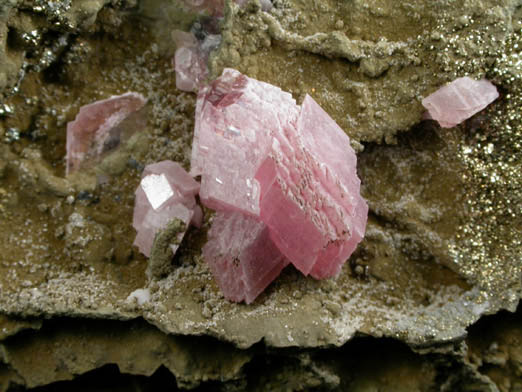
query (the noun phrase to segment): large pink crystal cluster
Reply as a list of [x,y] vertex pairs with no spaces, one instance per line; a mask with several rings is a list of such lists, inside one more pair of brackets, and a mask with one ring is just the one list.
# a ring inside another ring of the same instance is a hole
[[428,111],[430,118],[438,121],[441,127],[448,128],[454,127],[483,109],[500,96],[495,86],[489,81],[484,79],[476,81],[468,77],[463,77],[457,79],[422,100],[422,104]]
[[74,121],[67,123],[66,162],[66,173],[69,174],[94,161],[103,154],[115,148],[123,138],[130,136],[125,134],[128,129],[135,130],[134,124],[126,129],[122,124],[127,118],[141,109],[147,101],[141,94],[130,92],[117,96],[113,96],[107,99],[98,101],[81,107]]
[[204,255],[226,297],[232,300],[251,302],[290,261],[302,273],[319,279],[335,276],[361,240],[365,230],[368,208],[360,193],[360,182],[356,172],[356,156],[345,133],[310,96],[306,96],[302,106],[298,106],[289,94],[272,85],[249,78],[232,69],[225,69],[221,77],[199,91],[196,109],[196,123],[192,154],[191,175],[201,175],[200,197],[203,204],[219,212],[210,231],[209,240],[204,249]]
[[174,219],[178,219],[184,223],[185,230],[178,233],[177,241],[171,245],[171,249],[175,253],[190,223],[200,228],[202,217],[202,210],[196,203],[195,197],[199,190],[199,183],[194,180],[178,163],[170,161],[162,161],[145,167],[140,184],[136,190],[135,204],[133,220],[133,227],[138,231],[134,243],[145,256],[149,257],[155,237],[158,231],[166,227],[168,223]]

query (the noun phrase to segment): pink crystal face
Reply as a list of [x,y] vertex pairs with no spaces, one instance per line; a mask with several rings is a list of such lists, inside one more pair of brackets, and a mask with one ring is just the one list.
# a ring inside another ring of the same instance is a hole
[[441,88],[434,93],[423,99],[422,103],[429,113],[429,117],[438,121],[441,127],[449,128],[454,127],[483,109],[500,96],[495,86],[490,82],[484,79],[476,81],[468,77],[462,77]]
[[267,227],[261,222],[256,219],[237,212],[218,212],[215,217],[211,228],[208,234],[208,241],[203,249],[203,255],[226,298],[232,301],[250,303],[277,277],[288,262],[271,241]]
[[[149,257],[156,233],[167,225],[172,219],[177,218],[184,222],[187,228],[189,224],[201,225],[202,215],[201,209],[196,203],[195,197],[199,190],[199,185],[177,162],[163,161],[146,166],[141,181],[136,191],[135,205],[133,219],[133,227],[138,231],[134,243],[145,256]],[[178,244],[182,239],[185,232],[178,234]],[[173,243],[172,248],[174,252],[178,249]]]
[[276,134],[277,143],[273,143],[271,153],[259,170],[256,176],[261,186],[260,219],[269,227],[272,239],[284,255],[305,275],[310,274],[318,279],[336,275],[346,260],[356,248],[357,243],[361,241],[365,231],[367,212],[367,205],[359,194],[360,182],[356,173],[356,156],[345,133],[319,106],[310,96],[306,96],[298,120],[295,134],[288,137]]
[[86,164],[91,162],[104,153],[115,148],[120,142],[122,138],[122,134],[125,130],[119,126],[122,122],[145,105],[146,100],[141,94],[130,92],[121,95],[98,101],[81,107],[74,121],[67,123],[67,138],[66,147],[67,151],[66,162],[66,173],[68,174],[79,169]]
[[176,73],[176,86],[179,90],[190,92],[197,91],[204,82],[208,75],[207,59],[210,53],[213,49],[219,45],[220,39],[220,35],[207,35],[203,41],[198,41],[193,34],[176,30],[173,34],[173,38],[176,44],[177,49],[174,58],[174,65]]
[[292,123],[297,120],[298,109],[290,94],[283,92],[277,87],[251,79],[232,69],[224,69],[222,76],[200,91],[196,108],[196,119],[191,166],[191,175],[201,175],[201,184],[200,197],[205,205],[216,210],[235,210],[255,216],[259,216],[259,184],[254,177],[258,168],[267,155],[273,138],[271,134],[275,132],[283,132],[294,127]]
[[[224,69],[222,76],[200,91],[196,108],[196,122],[192,153],[191,175],[201,175],[200,199],[208,207],[220,211],[212,227],[211,243],[204,254],[227,298],[239,301],[244,300],[245,283],[233,285],[233,275],[243,276],[242,259],[233,255],[241,254],[243,247],[236,244],[251,243],[235,240],[242,234],[233,232],[243,227],[239,223],[263,227],[263,231],[256,231],[270,249],[274,248],[304,274],[320,279],[337,275],[364,235],[369,207],[360,195],[360,182],[356,172],[356,156],[345,133],[311,97],[306,96],[302,106],[298,106],[289,94],[274,86],[247,77],[232,69]],[[253,259],[247,268],[262,271],[267,261]],[[236,243],[234,252],[225,252],[226,244]],[[272,280],[277,274],[270,274]]]

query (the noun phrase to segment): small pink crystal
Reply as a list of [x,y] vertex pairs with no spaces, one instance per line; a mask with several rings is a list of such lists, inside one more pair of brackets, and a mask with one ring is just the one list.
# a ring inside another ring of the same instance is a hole
[[[232,254],[242,254],[241,241],[237,242],[233,229],[242,225],[228,222],[229,214],[237,216],[234,221],[242,219],[250,225],[262,225],[270,240],[265,240],[270,248],[274,246],[302,273],[318,278],[335,277],[363,237],[367,220],[368,206],[359,194],[360,182],[356,172],[356,156],[345,133],[310,96],[306,96],[302,106],[298,106],[290,95],[271,85],[247,77],[232,69],[225,69],[221,77],[199,91],[196,109],[196,120],[191,163],[191,175],[201,175],[200,200],[208,207],[223,212],[212,226],[213,236],[206,259],[222,288],[232,284],[233,276],[242,277],[241,257],[238,268],[232,268]],[[227,297],[239,301],[245,289],[234,285],[231,293],[224,292]],[[233,253],[223,252],[226,243],[236,243]],[[260,265],[253,263],[252,268],[261,269]],[[216,255],[222,252],[223,258],[218,260]],[[214,230],[215,223],[224,226]]]
[[[163,161],[146,166],[141,181],[136,191],[133,225],[137,232],[134,243],[145,256],[149,257],[156,233],[167,225],[172,219],[177,218],[184,222],[187,228],[190,223],[200,227],[202,218],[202,211],[196,203],[195,197],[199,190],[199,185],[178,163],[170,161]],[[182,241],[185,231],[178,234],[178,243]],[[171,244],[174,253],[177,249],[178,245]]]
[[218,212],[214,218],[211,228],[208,233],[208,241],[203,248],[203,255],[226,298],[232,301],[250,303],[277,277],[288,262],[270,239],[267,227],[256,219],[240,213]]
[[485,79],[476,81],[468,77],[462,77],[441,88],[434,93],[423,99],[422,104],[429,112],[429,117],[438,121],[441,127],[448,128],[454,127],[483,109],[500,96],[499,95],[497,89],[492,83]]
[[198,41],[193,34],[177,30],[173,32],[173,38],[177,47],[174,58],[174,65],[176,73],[176,86],[179,90],[190,92],[198,90],[208,76],[208,71],[207,62],[210,52],[218,46],[221,38],[220,35],[210,34],[206,35],[205,40]]
[[124,120],[141,109],[146,104],[146,99],[139,93],[129,92],[124,94],[95,102],[81,107],[74,121],[67,123],[67,138],[66,147],[67,151],[66,164],[66,173],[68,174],[91,162],[104,153],[115,148],[122,139],[128,138],[130,134],[122,135],[126,133],[132,133],[135,129],[134,127],[128,132],[120,126]]

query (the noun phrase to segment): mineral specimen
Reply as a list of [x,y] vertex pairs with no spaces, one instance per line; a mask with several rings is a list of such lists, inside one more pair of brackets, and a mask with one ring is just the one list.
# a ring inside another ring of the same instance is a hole
[[[247,77],[232,69],[224,69],[222,76],[200,91],[196,108],[196,122],[192,154],[191,175],[201,175],[200,199],[208,207],[223,212],[218,215],[211,231],[210,242],[204,254],[227,298],[234,300],[246,299],[260,288],[244,276],[244,268],[261,270],[266,267],[264,257],[254,258],[250,256],[263,241],[269,249],[277,250],[304,274],[319,278],[335,276],[362,238],[365,230],[368,208],[359,193],[360,181],[356,172],[356,156],[345,133],[310,96],[306,96],[302,106],[298,106],[291,96],[274,86]],[[248,226],[249,240],[244,243],[240,233],[234,233],[231,228]],[[245,287],[231,284],[231,276],[237,276]],[[265,275],[273,279],[277,276],[275,266],[272,274]],[[235,244],[233,250],[226,247],[231,243]]]
[[252,217],[236,212],[218,212],[215,217],[211,228],[208,234],[208,241],[203,249],[203,255],[226,298],[233,301],[250,303],[277,277],[288,262],[270,239],[268,228],[260,221]]
[[175,253],[189,225],[201,226],[202,211],[196,203],[195,196],[199,190],[199,185],[177,162],[167,161],[163,161],[146,166],[141,182],[136,191],[133,225],[137,232],[134,243],[145,256],[149,257],[157,232],[165,227],[174,219],[178,219],[184,223],[185,230],[179,232],[176,240],[171,245],[171,250]]
[[422,104],[428,111],[429,115],[428,117],[438,121],[441,127],[448,128],[454,127],[483,109],[500,96],[495,86],[490,82],[484,79],[476,81],[468,77],[463,77],[457,79],[422,100]]
[[113,96],[107,99],[98,101],[81,107],[74,121],[67,123],[67,136],[66,147],[67,151],[66,162],[66,173],[68,174],[79,169],[119,145],[121,141],[127,138],[136,130],[136,126],[126,127],[121,125],[127,118],[140,110],[145,105],[146,100],[141,94],[130,92],[117,96]]

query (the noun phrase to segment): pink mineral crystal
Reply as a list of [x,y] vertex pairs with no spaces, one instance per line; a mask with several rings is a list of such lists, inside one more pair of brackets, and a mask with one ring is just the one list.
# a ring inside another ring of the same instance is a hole
[[81,107],[74,121],[67,123],[67,138],[66,147],[67,151],[66,162],[66,173],[68,174],[91,162],[104,153],[113,149],[119,144],[121,140],[129,136],[136,129],[132,126],[132,132],[127,132],[122,124],[127,118],[140,110],[145,105],[146,100],[141,94],[130,92],[117,96],[113,96],[107,99],[98,101]]
[[272,239],[284,255],[303,273],[319,278],[331,277],[337,274],[346,260],[353,252],[364,235],[368,209],[366,204],[359,193],[360,181],[356,172],[356,156],[345,133],[308,94],[304,99],[294,133],[275,133],[275,138],[270,153],[257,172],[256,177],[261,186],[260,209],[260,218],[269,228]]
[[441,88],[434,93],[423,99],[422,104],[428,111],[429,115],[427,117],[438,121],[441,127],[448,128],[454,127],[483,109],[500,96],[495,86],[489,81],[484,79],[476,81],[468,77],[462,77]]
[[251,79],[232,69],[225,69],[221,77],[214,81],[209,87],[202,90],[198,96],[196,108],[196,120],[191,165],[191,175],[202,175],[200,197],[204,204],[216,210],[236,210],[259,217],[259,184],[255,177],[256,171],[268,154],[273,138],[271,133],[294,129],[292,122],[296,122],[298,115],[298,108],[291,95],[272,85]]
[[288,262],[270,239],[268,228],[259,220],[237,212],[218,212],[215,217],[211,228],[208,234],[208,241],[203,248],[203,255],[226,298],[233,301],[250,303],[277,277]]
[[[199,185],[178,163],[170,161],[163,161],[146,166],[141,181],[136,191],[133,225],[137,232],[134,243],[145,256],[149,257],[156,233],[167,225],[172,219],[177,218],[184,222],[187,228],[191,224],[200,227],[202,218],[202,210],[196,203],[195,197],[199,190]],[[178,244],[186,232],[178,233]],[[178,245],[171,244],[174,253],[177,249]]]
[[[201,176],[200,199],[205,205],[223,213],[216,222],[224,226],[227,214],[238,214],[251,222],[262,226],[271,241],[264,240],[270,247],[275,246],[281,254],[303,273],[318,278],[335,276],[363,237],[367,220],[368,206],[359,194],[360,182],[356,172],[356,156],[345,133],[310,96],[306,96],[302,106],[297,105],[291,95],[272,85],[249,78],[232,69],[225,69],[221,77],[199,91],[196,109],[196,122],[192,153],[191,174]],[[231,268],[231,253],[227,253],[225,245],[219,246],[219,233],[226,231],[217,229],[205,257],[221,286],[230,280],[230,274],[244,267]],[[262,270],[266,261],[253,259],[251,268]],[[232,298],[241,298],[235,294],[225,294]],[[235,287],[240,293],[246,290]],[[226,238],[240,234],[231,233]],[[239,247],[234,253],[242,253]],[[229,244],[233,240],[222,240]],[[221,253],[223,258],[216,257]]]
[[214,34],[209,34],[201,41],[197,40],[193,34],[177,30],[173,32],[173,38],[177,47],[174,58],[174,65],[176,73],[176,87],[181,90],[189,92],[198,90],[208,76],[208,70],[207,63],[210,52],[218,46],[222,36]]

